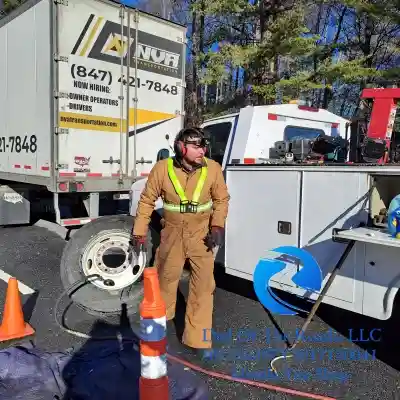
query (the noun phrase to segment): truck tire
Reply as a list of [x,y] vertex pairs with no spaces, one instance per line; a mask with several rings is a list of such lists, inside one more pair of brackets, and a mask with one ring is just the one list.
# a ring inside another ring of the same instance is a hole
[[130,234],[134,221],[134,217],[125,215],[100,217],[77,230],[67,243],[64,249],[60,266],[61,280],[65,290],[76,283],[85,279],[88,275],[97,274],[108,280],[105,285],[102,281],[89,282],[71,294],[71,300],[80,308],[92,315],[98,316],[115,315],[120,314],[124,304],[130,314],[137,314],[143,297],[142,275],[144,267],[149,266],[154,256],[154,247],[155,240],[159,239],[158,227],[150,226],[145,254],[141,253],[139,257],[135,257],[134,262],[129,263],[127,258]]

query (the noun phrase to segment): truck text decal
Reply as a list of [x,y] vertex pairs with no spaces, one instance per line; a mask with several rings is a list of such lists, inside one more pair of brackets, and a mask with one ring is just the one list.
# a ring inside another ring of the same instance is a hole
[[[135,54],[137,50],[138,69],[151,72],[182,79],[182,44],[165,39],[142,31],[138,31],[138,45],[135,44],[135,29],[131,28],[129,42],[128,44],[127,26],[123,30],[123,37],[121,37],[121,26],[111,21],[106,21],[102,25],[103,20],[102,16],[96,19],[92,13],[89,18],[78,39],[71,54],[76,54],[83,43],[82,49],[78,55],[119,65],[122,56],[126,67],[128,51],[128,47],[130,47],[131,57],[130,65],[133,69],[135,65]],[[88,30],[94,20],[96,21],[93,26],[85,42],[84,39]],[[96,35],[102,24],[101,31],[91,46],[92,40]]]

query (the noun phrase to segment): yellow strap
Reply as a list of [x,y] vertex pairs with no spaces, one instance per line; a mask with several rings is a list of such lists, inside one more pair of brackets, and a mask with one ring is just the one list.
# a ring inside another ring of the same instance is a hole
[[194,192],[192,202],[194,203],[198,203],[201,193],[202,190],[207,177],[207,167],[202,167],[200,176]]
[[[175,189],[182,203],[188,201],[183,189],[175,173],[173,166],[173,158],[168,158],[168,174]],[[192,202],[198,203],[201,193],[207,177],[207,167],[201,167],[201,173],[194,192]]]
[[186,202],[187,200],[186,196],[182,187],[175,173],[173,166],[173,159],[169,157],[168,162],[168,174],[175,189],[181,201],[182,202]]

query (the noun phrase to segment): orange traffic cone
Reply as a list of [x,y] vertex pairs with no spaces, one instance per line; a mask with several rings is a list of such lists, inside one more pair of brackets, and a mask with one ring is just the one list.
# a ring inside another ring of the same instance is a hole
[[141,375],[139,385],[139,400],[169,400],[169,383],[167,373],[167,360],[166,355],[167,351],[166,326],[166,307],[161,295],[158,278],[157,270],[154,268],[146,268],[144,271],[144,298],[140,306],[141,328],[140,354],[141,358]]
[[0,342],[3,342],[11,340],[24,338],[28,336],[31,336],[36,332],[29,324],[24,321],[22,306],[18,286],[18,282],[16,278],[9,278],[8,284],[4,309],[2,321],[0,328]]

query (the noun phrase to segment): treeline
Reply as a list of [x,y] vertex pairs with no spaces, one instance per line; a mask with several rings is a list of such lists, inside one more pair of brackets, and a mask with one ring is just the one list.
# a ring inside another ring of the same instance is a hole
[[[166,0],[138,0],[138,7],[148,12],[159,14],[188,27],[188,44],[186,107],[187,123],[197,123],[207,117],[236,110],[248,104],[257,105],[285,102],[296,99],[300,99],[315,107],[322,107],[348,118],[354,117],[365,111],[365,105],[360,98],[361,90],[366,87],[390,87],[398,85],[400,77],[400,2],[395,0]],[[6,13],[23,2],[19,0],[3,0]]]
[[[396,0],[318,0],[313,2],[306,0],[171,0],[166,8],[165,2],[147,0],[141,4],[150,12],[165,12],[167,7],[170,19],[188,26],[188,54],[186,110],[189,122],[195,123],[205,117],[235,110],[248,104],[261,105],[300,99],[315,107],[326,108],[340,115],[351,118],[363,112],[363,104],[360,99],[360,91],[366,87],[388,87],[397,86],[400,78],[399,50],[400,28],[400,3]],[[217,87],[219,95],[215,101],[209,101],[206,91]]]
[[24,0],[0,0],[0,17],[6,15],[14,9],[18,7],[23,3],[26,1]]

